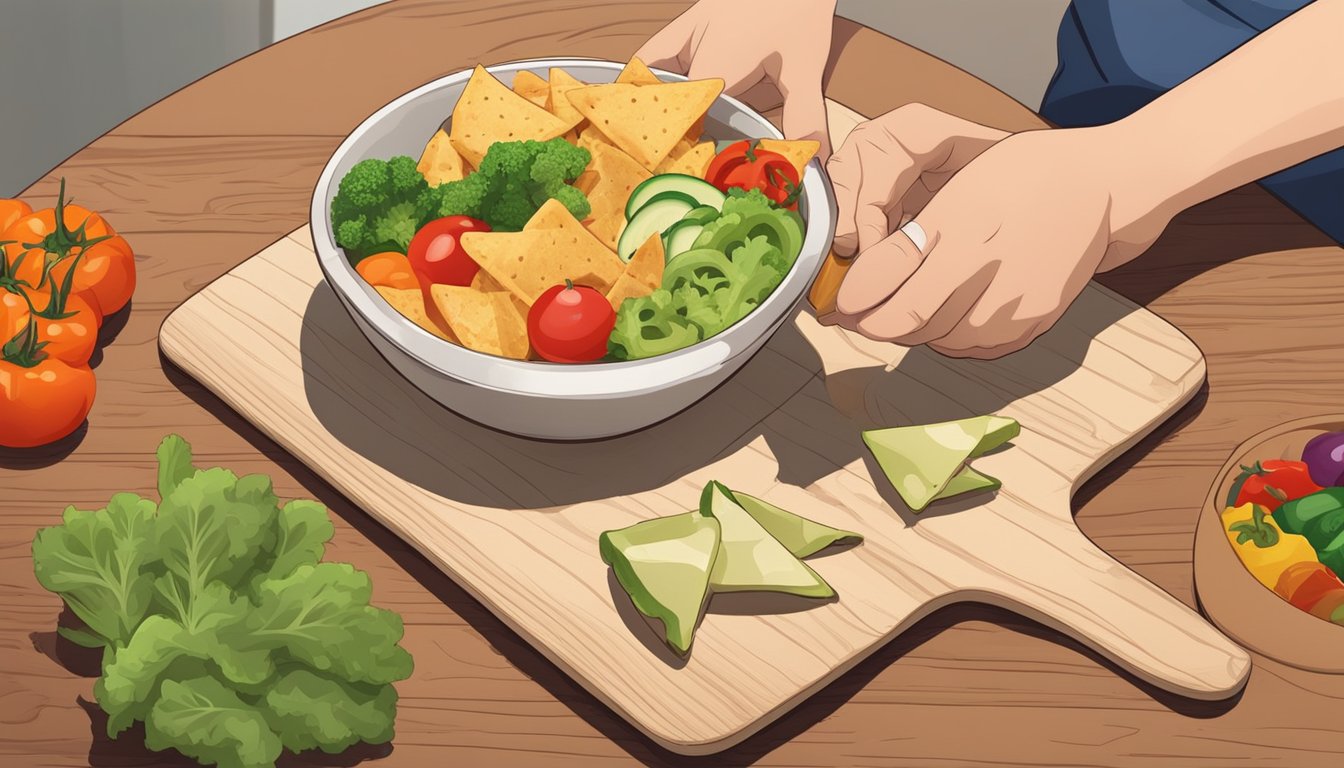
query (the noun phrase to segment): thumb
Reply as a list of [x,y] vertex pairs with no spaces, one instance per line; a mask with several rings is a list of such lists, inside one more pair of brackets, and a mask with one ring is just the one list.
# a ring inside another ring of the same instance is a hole
[[888,300],[919,268],[926,257],[920,248],[927,248],[925,234],[919,225],[907,225],[861,253],[847,273],[837,295],[836,309],[842,315],[856,318]]
[[781,71],[777,86],[785,100],[782,119],[785,136],[791,139],[815,140],[819,142],[818,158],[824,164],[830,156],[831,151],[825,102],[822,87],[822,70],[822,66],[801,69],[787,66]]

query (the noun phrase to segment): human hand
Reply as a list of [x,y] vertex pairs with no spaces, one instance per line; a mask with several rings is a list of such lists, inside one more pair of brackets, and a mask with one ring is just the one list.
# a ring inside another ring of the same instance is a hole
[[829,53],[836,0],[701,0],[650,38],[636,54],[647,64],[687,74],[691,79],[719,77],[725,81],[725,93],[736,97],[764,80],[774,85],[784,98],[783,129],[788,138],[817,140],[822,145],[819,154],[823,161],[831,154],[822,88],[822,77]]
[[[1096,272],[1114,268],[1142,253],[1164,229],[1171,215],[1147,190],[1152,188],[1135,168],[1124,133],[1111,127],[1027,132],[1011,135],[919,105],[908,105],[857,127],[827,166],[839,201],[836,251],[859,254],[841,284],[837,298],[837,322],[871,338],[912,346],[923,344],[950,356],[992,359],[1022,348],[1054,324]],[[892,230],[912,216],[925,237],[922,252],[905,232]]]

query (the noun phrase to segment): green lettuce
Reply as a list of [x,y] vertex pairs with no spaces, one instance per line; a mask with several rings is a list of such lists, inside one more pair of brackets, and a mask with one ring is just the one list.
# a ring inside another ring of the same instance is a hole
[[334,528],[323,505],[299,499],[281,505],[268,477],[193,467],[189,444],[171,435],[158,447],[160,504],[131,494],[118,494],[100,511],[66,510],[62,524],[38,532],[33,544],[34,569],[41,585],[60,596],[87,628],[61,630],[73,642],[104,649],[102,673],[95,685],[95,698],[108,716],[107,732],[112,737],[144,721],[147,747],[157,750],[175,749],[206,764],[225,766],[272,766],[283,750],[339,752],[358,742],[384,743],[392,739],[397,695],[392,683],[410,676],[413,659],[399,644],[404,630],[400,615],[370,605],[372,586],[368,575],[347,564],[320,562]]

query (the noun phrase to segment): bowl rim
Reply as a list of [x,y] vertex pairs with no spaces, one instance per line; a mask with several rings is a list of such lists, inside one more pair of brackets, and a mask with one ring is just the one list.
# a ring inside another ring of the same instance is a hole
[[1204,611],[1217,626],[1241,645],[1290,666],[1322,674],[1344,674],[1344,658],[1337,652],[1344,628],[1295,607],[1258,581],[1243,565],[1240,558],[1229,544],[1221,519],[1225,497],[1235,473],[1247,460],[1274,458],[1263,454],[1269,444],[1280,442],[1294,433],[1344,430],[1344,414],[1322,414],[1284,422],[1252,435],[1235,447],[1215,475],[1196,522],[1193,550],[1193,569],[1195,592]]
[[[361,280],[333,238],[328,199],[334,191],[336,169],[366,133],[409,104],[443,88],[467,81],[475,67],[438,77],[397,97],[368,116],[341,142],[326,163],[315,186],[310,210],[310,228],[319,264],[325,278],[350,313],[357,313],[382,339],[426,367],[443,376],[496,391],[533,396],[582,399],[620,397],[663,389],[676,382],[708,375],[739,356],[754,353],[758,339],[772,335],[802,299],[820,268],[833,237],[837,215],[835,198],[822,164],[815,157],[809,162],[803,183],[807,211],[803,246],[789,273],[764,302],[741,320],[716,335],[676,351],[643,359],[575,365],[512,359],[486,354],[437,338],[397,313]],[[544,71],[552,67],[594,67],[619,72],[626,63],[586,57],[547,57],[504,62],[485,67],[491,74]],[[721,94],[715,100],[753,121],[765,135],[782,139],[782,133],[760,114],[733,96]],[[688,81],[685,75],[651,67],[661,80]],[[751,329],[760,331],[745,338],[742,331]],[[463,372],[475,368],[482,376]]]

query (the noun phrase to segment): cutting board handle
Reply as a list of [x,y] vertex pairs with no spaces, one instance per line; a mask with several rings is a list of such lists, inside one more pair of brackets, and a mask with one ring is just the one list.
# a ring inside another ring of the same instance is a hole
[[[1190,608],[1105,553],[1078,530],[1070,514],[1051,521],[1045,515],[1028,521],[986,516],[977,521],[981,536],[998,541],[1000,546],[975,547],[970,554],[988,577],[981,584],[964,586],[957,597],[993,604],[1026,616],[1077,639],[1140,678],[1160,688],[1195,699],[1218,700],[1232,696],[1244,686],[1250,671],[1250,657]],[[1072,578],[1057,578],[1067,572]]]

